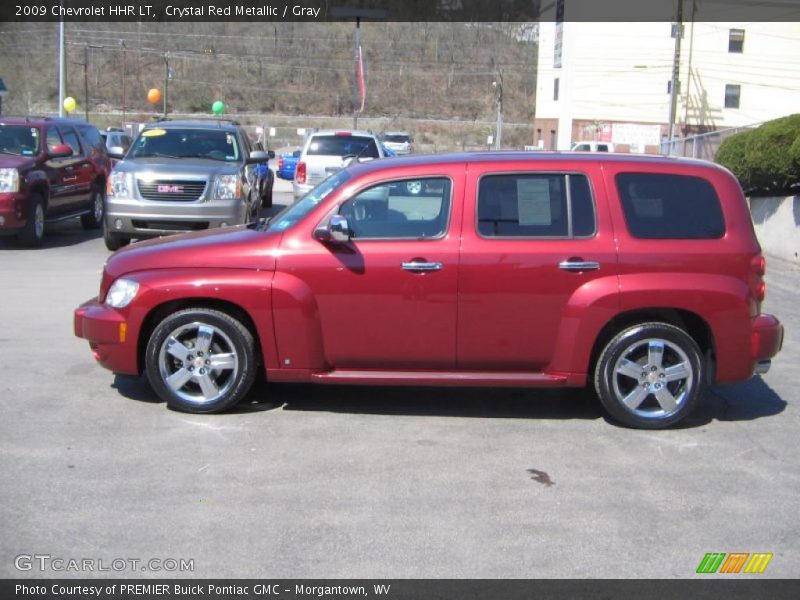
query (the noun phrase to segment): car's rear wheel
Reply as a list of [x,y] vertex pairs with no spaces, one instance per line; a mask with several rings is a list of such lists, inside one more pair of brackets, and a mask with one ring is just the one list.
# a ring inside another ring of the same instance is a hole
[[108,250],[115,251],[131,243],[131,237],[121,235],[109,230],[107,224],[103,224],[103,234],[104,242]]
[[81,223],[84,229],[97,229],[101,227],[103,223],[103,219],[105,211],[105,196],[104,187],[99,185],[95,185],[90,199],[90,208],[91,212],[81,216]]
[[30,195],[29,204],[29,210],[25,227],[19,235],[20,242],[30,247],[37,247],[41,245],[44,237],[45,225],[45,205],[43,197],[39,193],[34,193]]
[[423,182],[419,181],[410,181],[406,183],[406,188],[408,192],[413,195],[419,195],[423,190]]
[[646,429],[658,429],[674,425],[693,411],[699,403],[705,388],[705,368],[701,350],[693,338],[680,328],[664,323],[653,322],[632,326],[621,332],[608,342],[601,353],[595,369],[595,388],[604,407],[618,421],[627,426]]
[[145,360],[148,380],[155,391],[171,407],[180,411],[196,413],[210,413],[222,411],[235,405],[245,396],[252,386],[256,371],[253,336],[241,322],[224,312],[202,308],[192,308],[177,312],[167,317],[155,328],[147,343]]

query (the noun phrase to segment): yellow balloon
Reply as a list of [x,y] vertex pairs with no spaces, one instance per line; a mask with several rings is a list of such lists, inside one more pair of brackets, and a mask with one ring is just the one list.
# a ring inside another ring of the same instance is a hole
[[75,110],[77,104],[76,100],[72,97],[66,97],[63,102],[63,106],[65,110],[69,113]]

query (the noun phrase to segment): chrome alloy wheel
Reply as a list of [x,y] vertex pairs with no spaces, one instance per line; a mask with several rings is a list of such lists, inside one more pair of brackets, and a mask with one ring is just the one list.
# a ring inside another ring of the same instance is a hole
[[665,339],[649,338],[634,342],[624,350],[614,365],[612,386],[614,394],[622,406],[635,415],[647,419],[663,419],[672,415],[681,409],[692,390],[694,376],[692,364],[687,354],[676,344]]
[[158,361],[160,375],[165,384],[180,398],[186,402],[198,406],[213,403],[227,393],[234,384],[239,373],[240,365],[232,340],[218,328],[201,322],[193,322],[178,327],[170,333],[160,347]]
[[410,181],[406,183],[406,187],[408,192],[413,195],[417,195],[421,193],[423,185],[421,181]]
[[34,231],[36,239],[40,239],[43,237],[44,233],[45,222],[44,209],[41,203],[37,203],[35,207],[34,214]]

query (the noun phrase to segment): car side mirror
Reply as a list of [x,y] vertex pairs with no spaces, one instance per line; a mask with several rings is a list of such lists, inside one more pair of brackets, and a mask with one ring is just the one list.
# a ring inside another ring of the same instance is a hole
[[340,244],[347,243],[351,240],[352,234],[346,217],[336,214],[326,219],[323,223],[314,230],[314,237],[319,241],[325,243]]
[[269,159],[274,159],[276,155],[274,151],[275,150],[269,150],[267,153]]
[[125,149],[121,146],[113,146],[108,149],[107,153],[109,157],[116,159],[122,159],[125,153]]
[[61,158],[68,157],[73,155],[73,150],[69,145],[65,144],[59,144],[52,147],[48,152],[48,156],[51,158]]
[[250,152],[247,162],[249,164],[255,164],[264,162],[268,161],[269,157],[266,151],[260,150],[257,150]]

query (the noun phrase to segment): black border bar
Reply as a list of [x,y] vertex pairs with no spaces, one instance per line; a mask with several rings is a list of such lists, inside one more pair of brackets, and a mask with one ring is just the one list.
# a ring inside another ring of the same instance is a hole
[[0,21],[17,22],[54,22],[62,19],[68,22],[182,22],[203,21],[322,22],[364,20],[415,22],[530,22],[555,21],[557,13],[563,14],[563,21],[626,22],[673,21],[678,2],[683,2],[683,13],[695,21],[800,21],[800,0],[231,0],[11,0],[0,4]]

